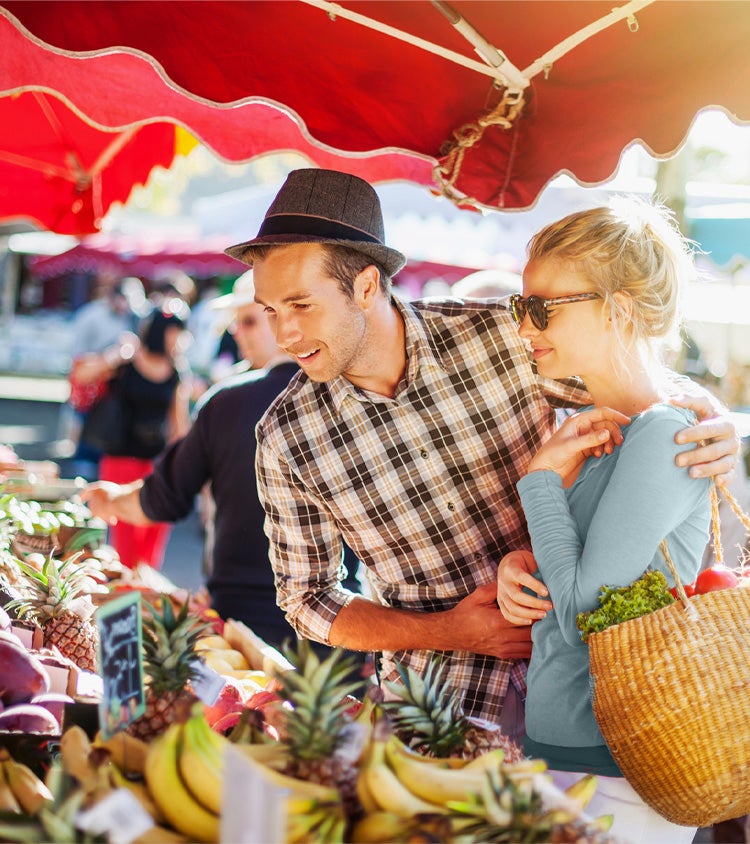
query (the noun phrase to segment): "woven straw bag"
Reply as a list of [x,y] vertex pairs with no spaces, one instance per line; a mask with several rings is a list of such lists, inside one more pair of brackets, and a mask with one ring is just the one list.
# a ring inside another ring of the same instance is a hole
[[[660,547],[676,583],[679,599],[669,606],[639,618],[623,622],[589,637],[590,668],[593,681],[593,709],[604,739],[623,774],[643,800],[666,819],[685,826],[705,826],[750,813],[750,586],[740,586],[687,598],[664,541]],[[717,563],[722,561],[718,524],[718,498],[712,485],[712,526]],[[732,496],[724,490],[728,503],[750,531],[750,522]]]

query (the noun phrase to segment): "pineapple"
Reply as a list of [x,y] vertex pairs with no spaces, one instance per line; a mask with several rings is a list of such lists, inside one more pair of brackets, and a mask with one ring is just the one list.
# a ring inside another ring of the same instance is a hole
[[384,682],[388,689],[400,699],[384,701],[381,705],[391,719],[400,737],[410,746],[424,755],[442,758],[455,757],[467,759],[476,757],[496,748],[503,748],[506,761],[515,762],[523,758],[522,750],[492,725],[470,719],[462,713],[458,690],[447,688],[445,682],[446,664],[437,655],[428,664],[423,679],[411,668],[396,664],[402,683]]
[[361,691],[364,681],[352,679],[356,661],[344,656],[344,650],[336,649],[321,662],[308,641],[300,640],[295,650],[287,643],[282,650],[296,670],[289,670],[275,677],[280,686],[278,695],[285,702],[279,740],[286,747],[288,760],[285,772],[291,776],[335,788],[340,796],[340,807],[333,812],[342,811],[350,817],[360,809],[356,789],[358,760],[370,731],[352,720],[347,712],[353,705],[353,693]]
[[45,647],[56,647],[60,653],[85,671],[97,672],[98,630],[91,618],[94,607],[84,590],[90,582],[87,571],[75,565],[77,557],[71,557],[64,561],[57,560],[50,556],[39,571],[26,563],[19,561],[19,566],[23,573],[22,597],[9,603],[8,608],[16,611],[19,618],[27,617],[36,621],[43,630]]
[[161,611],[146,602],[146,611],[142,616],[145,699],[145,713],[127,727],[129,733],[147,742],[164,732],[171,723],[182,718],[196,698],[189,687],[189,682],[196,672],[193,663],[199,660],[195,650],[195,642],[211,626],[188,615],[188,600],[181,607],[176,615],[168,594],[163,594],[160,599]]

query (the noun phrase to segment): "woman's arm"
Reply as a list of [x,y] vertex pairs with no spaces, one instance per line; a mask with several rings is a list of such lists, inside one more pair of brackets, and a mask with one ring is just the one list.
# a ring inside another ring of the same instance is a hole
[[[691,580],[698,568],[701,546],[705,544],[708,521],[708,480],[695,480],[675,465],[674,457],[679,448],[674,443],[674,435],[683,425],[680,412],[663,407],[654,409],[636,420],[617,456],[617,463],[606,485],[602,486],[595,471],[583,479],[584,486],[577,490],[578,505],[585,509],[589,495],[595,506],[586,530],[585,512],[582,529],[574,518],[560,476],[550,471],[534,472],[519,481],[518,487],[529,527],[535,559],[549,592],[564,636],[571,644],[579,640],[575,619],[578,612],[596,608],[601,585],[624,586],[638,578],[658,556],[658,543],[690,516],[701,501],[705,501],[705,522],[691,526],[690,541],[673,556],[682,574]],[[696,553],[692,556],[691,543]]]

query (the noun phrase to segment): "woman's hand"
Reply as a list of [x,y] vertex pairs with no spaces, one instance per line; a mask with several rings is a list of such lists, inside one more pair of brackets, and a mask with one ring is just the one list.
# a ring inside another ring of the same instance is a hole
[[[549,594],[545,584],[533,576],[533,572],[537,571],[537,565],[531,552],[524,550],[516,550],[504,556],[498,568],[496,601],[503,615],[508,622],[518,625],[530,625],[535,621],[545,617],[547,612],[554,607],[549,600],[544,600]],[[523,591],[524,586],[540,597],[535,597]]]
[[741,451],[739,433],[728,415],[728,410],[709,393],[698,395],[685,395],[671,399],[672,404],[693,410],[700,421],[696,425],[676,433],[675,440],[678,444],[697,443],[696,448],[684,451],[677,455],[675,459],[678,466],[689,467],[690,476],[696,478],[713,476],[717,485],[728,485],[735,477],[737,461]]
[[616,410],[606,407],[597,407],[590,410],[580,412],[568,417],[538,451],[529,464],[528,471],[552,470],[564,478],[578,467],[590,456],[601,456],[603,452],[611,453],[614,447],[622,443],[621,426],[629,424],[630,418]]

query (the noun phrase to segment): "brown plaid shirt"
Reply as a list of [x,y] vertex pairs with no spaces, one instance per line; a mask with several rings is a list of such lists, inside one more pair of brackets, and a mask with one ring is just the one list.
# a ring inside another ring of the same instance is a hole
[[[423,612],[446,610],[481,585],[494,581],[500,558],[511,549],[531,547],[515,484],[554,424],[553,406],[580,405],[589,398],[578,386],[540,379],[505,305],[498,301],[430,300],[396,304],[405,321],[407,362],[404,378],[393,399],[361,390],[342,377],[316,384],[300,372],[258,424],[257,474],[280,605],[301,636],[326,642],[334,617],[354,597],[339,586],[342,537],[364,564],[374,599],[388,606]],[[496,722],[511,679],[525,697],[525,663],[458,651],[450,653],[449,683],[463,692],[465,713]],[[384,679],[397,679],[392,662],[401,660],[422,674],[430,651],[384,652]]]

